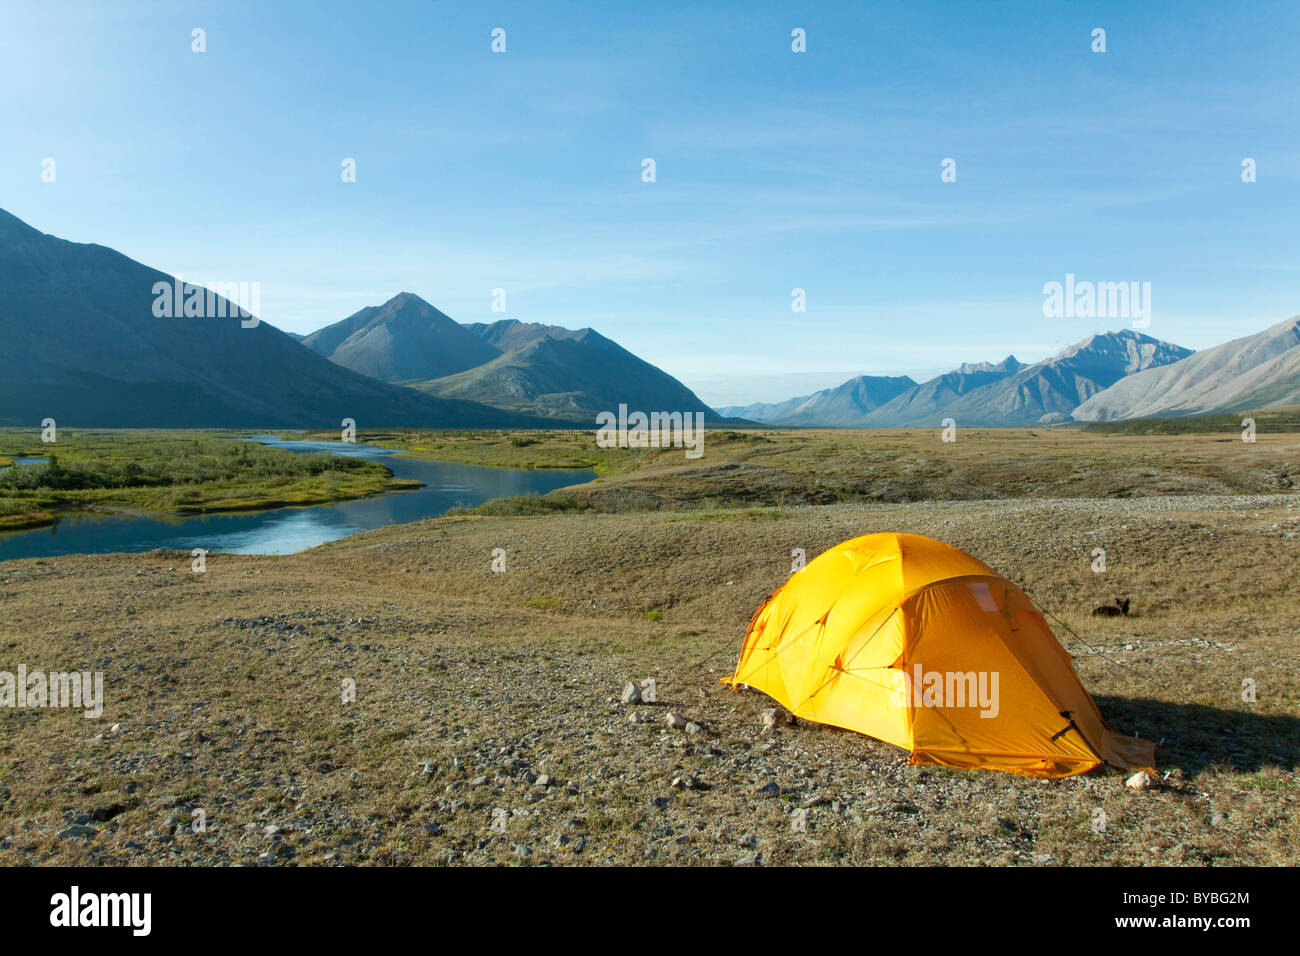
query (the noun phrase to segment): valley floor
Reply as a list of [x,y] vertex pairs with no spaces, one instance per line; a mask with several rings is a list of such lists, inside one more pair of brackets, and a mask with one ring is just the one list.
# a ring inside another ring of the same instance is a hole
[[[985,501],[862,502],[723,510],[449,517],[368,533],[285,558],[212,555],[200,577],[181,554],[88,556],[0,563],[0,670],[102,670],[106,709],[97,721],[70,710],[0,710],[0,863],[593,864],[1294,864],[1300,861],[1300,655],[1296,655],[1300,513],[1295,495],[1193,495],[1104,500],[1046,498]],[[722,688],[753,610],[790,574],[792,548],[814,555],[851,536],[882,530],[920,532],[955,544],[999,569],[1090,643],[1056,631],[1111,725],[1155,740],[1162,785],[1145,793],[1125,789],[1121,774],[1042,782],[996,773],[907,766],[905,752],[856,734],[798,721],[763,734],[764,695]],[[625,681],[655,676],[659,703],[632,707],[618,702]],[[1119,594],[1133,598],[1133,617],[1094,620],[1087,611]],[[671,708],[702,728],[692,734],[664,725]],[[1107,549],[1106,573],[1091,572],[1093,548]],[[807,832],[794,832],[792,809],[807,807]],[[1245,679],[1258,687],[1255,702],[1242,700]],[[496,548],[505,550],[505,572],[492,570]],[[346,680],[355,681],[356,702],[342,701]]]

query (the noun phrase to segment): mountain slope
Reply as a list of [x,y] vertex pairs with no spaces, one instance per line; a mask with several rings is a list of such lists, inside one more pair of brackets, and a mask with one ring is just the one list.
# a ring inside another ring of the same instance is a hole
[[508,321],[472,327],[485,341],[507,346],[508,350],[481,367],[420,383],[416,387],[445,398],[469,400],[558,420],[590,425],[601,411],[616,411],[621,403],[633,411],[704,412],[706,421],[718,423],[722,419],[682,383],[593,330],[574,330]]
[[364,308],[353,315],[313,333],[302,340],[302,344],[335,363],[361,373],[390,383],[441,377],[479,366],[498,356],[501,351],[412,293],[401,293],[380,306]]
[[821,427],[934,427],[950,416],[960,424],[989,426],[1033,424],[1065,420],[1080,403],[1130,374],[1176,362],[1191,352],[1131,330],[1094,335],[1046,360],[1027,367],[1010,355],[999,363],[970,363],[918,385],[909,378],[855,378],[838,387],[779,403],[724,407],[718,411],[773,425]]
[[715,409],[721,416],[740,418],[755,422],[768,424],[779,420],[781,416],[792,412],[811,400],[815,395],[804,395],[776,403],[755,403],[747,405],[720,406]]
[[538,323],[524,323],[514,319],[508,319],[490,323],[466,323],[463,328],[489,344],[501,354],[530,344],[542,338],[573,338],[581,332],[558,326],[546,325]]
[[793,406],[784,408],[765,421],[770,424],[786,426],[825,427],[861,427],[871,411],[917,385],[911,377],[858,376],[834,388],[823,390],[796,402]]
[[1087,399],[1073,414],[1077,421],[1100,421],[1145,417],[1172,417],[1222,411],[1234,411],[1300,402],[1300,316],[1293,317],[1254,335],[1241,338],[1195,353],[1172,365],[1140,372]]
[[505,425],[522,422],[519,417],[474,404],[442,401],[416,391],[388,385],[328,362],[268,323],[242,329],[238,318],[158,318],[153,315],[154,283],[172,284],[172,277],[100,245],[74,243],[46,235],[0,209],[0,423],[35,426],[47,416],[61,424],[102,427],[157,426],[185,427],[294,426],[336,427],[347,416],[363,427],[404,425],[434,427]]
[[963,396],[975,390],[1006,378],[1025,367],[1011,355],[998,363],[965,363],[957,369],[929,380],[901,394],[868,414],[862,424],[869,427],[886,427],[933,424],[941,420],[946,409]]
[[1125,377],[1147,369],[1171,364],[1191,354],[1190,350],[1158,340],[1133,330],[1120,331],[1094,335],[1042,362],[1022,368],[1014,374],[968,393],[942,409],[942,416],[954,418],[959,424],[991,426],[1027,425],[1067,420],[1075,409],[1090,397]]

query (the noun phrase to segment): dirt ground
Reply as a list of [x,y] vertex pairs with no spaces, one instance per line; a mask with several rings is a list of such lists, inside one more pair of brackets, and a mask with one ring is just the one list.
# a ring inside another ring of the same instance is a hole
[[[1296,655],[1300,512],[1291,493],[848,503],[680,511],[448,517],[368,533],[285,558],[210,555],[200,576],[182,554],[84,556],[0,563],[0,668],[103,671],[105,713],[93,721],[72,710],[0,710],[0,863],[385,864],[1292,864],[1300,861],[1300,664]],[[763,733],[764,695],[723,688],[753,610],[790,574],[793,548],[812,557],[841,540],[874,531],[910,531],[944,539],[994,566],[1080,635],[1055,629],[1110,724],[1158,742],[1159,787],[1136,793],[1116,774],[1048,781],[907,765],[905,752],[857,734],[800,721]],[[626,680],[656,677],[659,702],[632,707],[619,701]],[[1119,595],[1133,598],[1130,618],[1093,619],[1088,610]],[[665,725],[669,709],[698,725],[689,732]],[[1093,548],[1107,549],[1107,571],[1092,571]],[[494,549],[504,549],[505,571],[493,571]],[[1244,680],[1255,682],[1256,700],[1243,700]],[[344,702],[345,681],[355,681],[355,701]]]

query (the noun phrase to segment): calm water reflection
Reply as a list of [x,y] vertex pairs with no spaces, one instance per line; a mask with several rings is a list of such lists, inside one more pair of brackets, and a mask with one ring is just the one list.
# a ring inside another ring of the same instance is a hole
[[475,506],[493,498],[533,493],[542,494],[561,487],[593,481],[595,473],[589,470],[511,470],[392,457],[395,450],[366,445],[331,442],[281,441],[273,436],[258,436],[253,440],[299,453],[327,453],[383,461],[397,478],[424,481],[424,488],[334,504],[243,513],[186,517],[75,516],[64,518],[51,527],[0,535],[0,560],[80,553],[136,552],[158,548],[187,551],[199,547],[211,552],[254,554],[287,554],[363,531],[438,516],[457,505]]

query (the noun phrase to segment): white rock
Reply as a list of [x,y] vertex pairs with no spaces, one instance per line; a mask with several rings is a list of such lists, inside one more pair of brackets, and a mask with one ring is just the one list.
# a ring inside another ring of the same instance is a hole
[[1144,771],[1140,771],[1132,776],[1125,782],[1126,787],[1139,791],[1144,791],[1149,789],[1153,786],[1154,782],[1150,775]]
[[641,702],[641,685],[636,681],[630,681],[625,685],[621,697],[622,704],[636,704]]
[[682,715],[674,711],[670,711],[666,716],[665,721],[667,726],[671,729],[680,729],[685,728],[688,722]]

